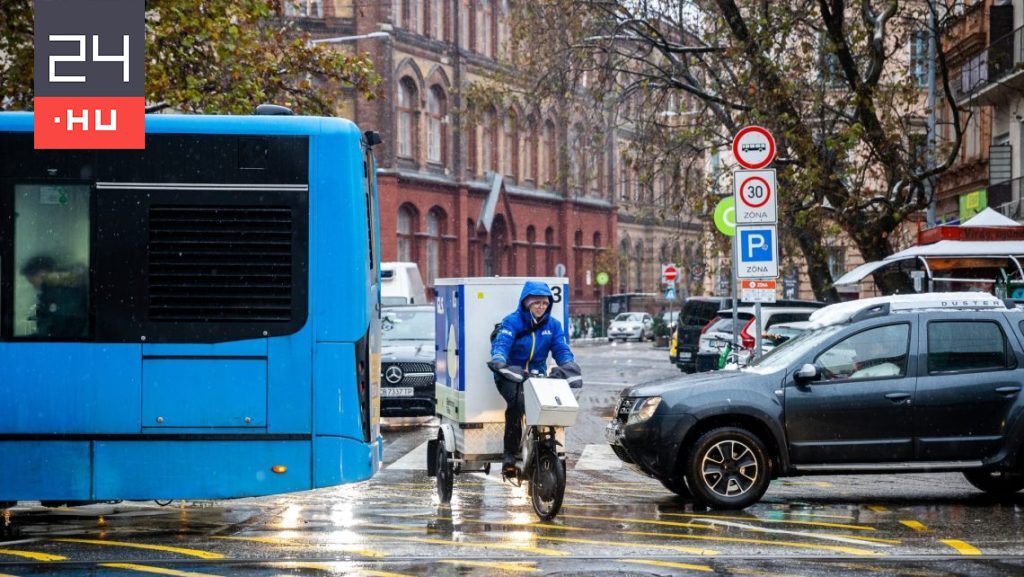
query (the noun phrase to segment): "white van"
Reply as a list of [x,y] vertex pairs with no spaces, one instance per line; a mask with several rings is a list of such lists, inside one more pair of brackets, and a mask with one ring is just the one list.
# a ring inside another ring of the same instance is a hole
[[381,267],[381,305],[423,304],[428,302],[423,282],[416,263],[408,262],[382,262]]

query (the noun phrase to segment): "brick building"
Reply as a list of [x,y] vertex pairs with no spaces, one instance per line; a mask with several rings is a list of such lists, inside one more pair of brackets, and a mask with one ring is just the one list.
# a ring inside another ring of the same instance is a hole
[[338,113],[353,118],[362,129],[379,130],[385,142],[377,148],[382,260],[416,261],[428,287],[439,277],[490,275],[548,276],[563,264],[572,287],[573,312],[596,312],[599,293],[595,285],[586,283],[595,273],[599,253],[615,243],[617,211],[613,190],[613,154],[595,155],[582,179],[574,178],[581,151],[577,144],[587,139],[561,110],[479,107],[471,111],[465,93],[468,86],[498,67],[510,34],[507,3],[497,0],[404,0],[356,5],[342,0],[304,1],[285,9],[315,40],[335,44],[339,50],[368,51],[384,81],[384,100],[367,101],[345,93],[339,100]]

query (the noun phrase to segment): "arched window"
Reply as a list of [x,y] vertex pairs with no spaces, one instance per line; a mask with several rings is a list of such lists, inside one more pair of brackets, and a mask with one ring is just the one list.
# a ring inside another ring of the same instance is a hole
[[480,147],[480,155],[481,163],[480,174],[486,174],[487,171],[497,171],[497,160],[495,152],[496,144],[496,115],[493,108],[484,112],[482,119],[482,133]]
[[397,236],[397,249],[396,260],[400,262],[414,262],[416,257],[415,236],[415,232],[417,228],[417,214],[415,209],[412,205],[406,204],[400,207],[398,211],[396,228]]
[[428,118],[427,136],[428,140],[427,153],[428,162],[442,165],[446,164],[446,157],[447,139],[445,118],[447,114],[447,101],[442,87],[434,84],[428,92],[427,112]]
[[584,284],[583,275],[583,255],[584,251],[583,244],[583,234],[582,230],[576,230],[574,237],[573,257],[574,259],[574,282],[576,286],[576,294],[582,294]]
[[541,157],[542,161],[543,176],[542,181],[547,188],[554,189],[557,176],[557,156],[555,128],[554,123],[549,120],[544,123]]
[[439,275],[440,264],[444,261],[444,244],[443,237],[447,231],[447,217],[443,209],[439,207],[434,207],[427,213],[426,224],[426,283],[430,286],[434,286],[434,281]]
[[631,260],[630,256],[631,250],[631,241],[627,235],[620,241],[619,250],[620,257],[619,260],[619,272],[618,276],[619,292],[628,292],[627,286],[630,278]]
[[468,240],[468,253],[467,257],[468,277],[476,276],[479,269],[477,265],[477,261],[479,254],[479,244],[474,221],[468,218],[467,222],[466,237]]
[[428,0],[430,9],[429,13],[430,23],[430,36],[435,39],[440,40],[446,40],[445,0]]
[[478,24],[476,32],[477,48],[477,52],[488,57],[493,57],[493,25],[494,19],[493,0],[481,0],[481,7],[478,12]]
[[535,158],[537,153],[537,133],[536,118],[532,115],[527,118],[525,129],[525,138],[522,139],[522,148],[521,159],[523,180],[531,182],[537,183],[537,176],[535,172],[536,164]]
[[635,292],[643,292],[643,268],[644,258],[643,260],[644,246],[642,240],[637,240],[635,245],[634,258],[636,262],[635,279]]
[[555,233],[553,227],[547,227],[545,231],[545,269],[542,273],[542,276],[550,275],[554,274],[556,253],[557,249],[555,245]]
[[397,134],[398,156],[409,159],[415,159],[416,148],[415,144],[417,131],[416,126],[416,110],[418,101],[417,88],[412,78],[404,77],[399,81],[399,90],[397,106]]
[[517,179],[517,172],[518,140],[516,132],[516,120],[514,112],[510,110],[506,114],[503,124],[503,147],[502,151],[503,157],[502,165],[503,173],[514,183]]
[[531,225],[526,228],[526,239],[528,244],[527,251],[527,265],[526,274],[529,276],[537,275],[536,266],[536,231],[535,226]]

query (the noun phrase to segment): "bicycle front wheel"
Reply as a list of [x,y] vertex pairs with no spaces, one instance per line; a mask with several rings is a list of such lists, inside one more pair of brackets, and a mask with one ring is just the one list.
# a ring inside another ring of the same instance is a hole
[[559,511],[563,500],[566,480],[565,469],[565,463],[550,446],[538,447],[538,452],[530,478],[530,491],[533,508],[540,519],[546,521],[555,517]]

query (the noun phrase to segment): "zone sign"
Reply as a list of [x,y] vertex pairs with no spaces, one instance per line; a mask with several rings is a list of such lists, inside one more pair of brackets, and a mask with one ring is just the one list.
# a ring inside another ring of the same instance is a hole
[[740,170],[734,171],[735,220],[737,224],[774,224],[777,220],[777,203],[776,172],[773,168],[768,170]]
[[776,146],[774,138],[768,130],[759,126],[748,126],[743,128],[735,135],[732,145],[733,156],[743,168],[751,170],[761,169],[769,165],[774,159],[776,152]]

